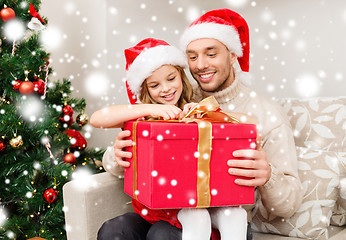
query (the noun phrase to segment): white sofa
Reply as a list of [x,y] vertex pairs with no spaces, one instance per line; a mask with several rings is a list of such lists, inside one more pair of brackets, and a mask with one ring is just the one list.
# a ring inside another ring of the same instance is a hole
[[[268,213],[258,201],[254,210],[252,227],[254,231],[254,239],[299,239],[303,238],[314,239],[346,240],[346,234],[346,96],[337,98],[320,98],[299,100],[295,99],[283,99],[277,100],[284,108],[288,115],[295,133],[295,138],[299,163],[299,175],[303,184],[305,194],[303,204],[294,216],[288,219],[279,218]],[[68,240],[95,240],[98,230],[104,221],[132,210],[131,198],[123,192],[123,179],[120,173],[114,172],[114,163],[105,161],[104,165],[110,172],[92,175],[82,180],[73,180],[64,185],[63,192],[67,236]]]

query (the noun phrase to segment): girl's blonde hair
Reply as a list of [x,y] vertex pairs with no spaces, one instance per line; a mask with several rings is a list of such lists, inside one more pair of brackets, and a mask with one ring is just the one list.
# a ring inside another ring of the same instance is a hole
[[[186,103],[190,103],[192,100],[192,96],[193,92],[192,91],[192,87],[185,73],[183,68],[179,66],[174,66],[178,71],[181,77],[183,86],[182,87],[182,93],[177,103],[177,106],[182,109],[183,109],[183,107]],[[147,86],[146,81],[145,80],[142,84],[140,93],[139,98],[140,101],[144,104],[160,104],[151,97]]]

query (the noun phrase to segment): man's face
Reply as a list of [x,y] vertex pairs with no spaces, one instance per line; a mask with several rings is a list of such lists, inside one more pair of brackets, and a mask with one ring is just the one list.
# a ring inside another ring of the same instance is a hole
[[237,57],[228,50],[225,45],[215,39],[205,38],[195,40],[189,43],[186,50],[190,71],[192,75],[199,84],[201,88],[205,91],[212,92],[216,92],[222,90],[226,88],[232,84],[234,78],[232,68],[232,64],[236,61]]

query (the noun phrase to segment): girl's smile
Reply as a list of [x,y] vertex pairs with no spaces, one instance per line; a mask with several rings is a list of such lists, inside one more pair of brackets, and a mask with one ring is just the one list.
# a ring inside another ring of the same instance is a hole
[[183,87],[182,80],[180,75],[178,71],[174,66],[170,65],[163,65],[152,73],[152,75],[146,79],[146,83],[149,91],[150,96],[157,102],[162,104],[166,104],[175,105],[177,104],[182,93]]

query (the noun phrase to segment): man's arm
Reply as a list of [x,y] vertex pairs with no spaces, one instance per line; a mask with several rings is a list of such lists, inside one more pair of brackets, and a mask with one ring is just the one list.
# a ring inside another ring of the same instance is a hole
[[299,207],[302,200],[303,194],[297,170],[297,161],[295,147],[292,134],[288,126],[284,124],[271,131],[269,135],[264,140],[263,149],[249,150],[238,150],[233,153],[238,157],[243,157],[250,160],[240,160],[232,159],[227,162],[230,167],[229,173],[238,176],[245,176],[253,179],[247,180],[240,179],[234,180],[236,184],[248,186],[258,186],[259,191],[261,196],[261,200],[266,209],[273,214],[282,217],[289,217],[293,215]]
[[269,163],[272,165],[271,179],[264,185],[259,187],[259,191],[261,195],[262,202],[267,210],[275,215],[287,218],[293,215],[300,206],[303,199],[303,190],[298,173],[298,163],[296,151],[293,134],[291,128],[287,125],[284,124],[270,132],[263,146],[264,151],[267,153]]

